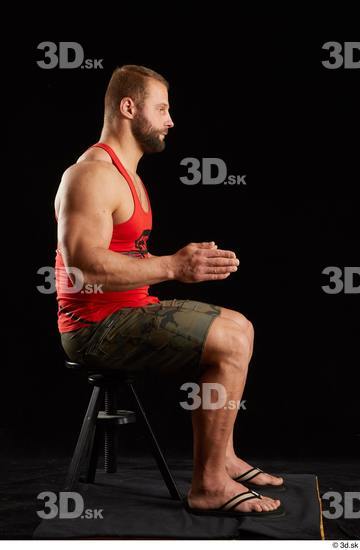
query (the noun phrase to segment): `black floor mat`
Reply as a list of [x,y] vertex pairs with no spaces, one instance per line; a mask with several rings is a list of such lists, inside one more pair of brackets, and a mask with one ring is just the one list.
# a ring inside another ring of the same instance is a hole
[[[43,519],[33,534],[33,539],[110,538],[200,539],[319,539],[324,538],[321,517],[321,509],[316,475],[307,474],[283,474],[287,488],[285,492],[276,493],[263,490],[263,494],[279,497],[285,508],[285,515],[281,517],[233,518],[199,517],[186,512],[181,503],[170,498],[166,487],[162,481],[156,468],[147,469],[128,466],[115,474],[97,473],[95,485],[79,484],[77,491],[83,496],[84,509],[101,510],[100,516],[95,519],[78,518],[68,519],[63,518]],[[180,491],[184,496],[189,488],[192,469],[184,467],[173,472]]]

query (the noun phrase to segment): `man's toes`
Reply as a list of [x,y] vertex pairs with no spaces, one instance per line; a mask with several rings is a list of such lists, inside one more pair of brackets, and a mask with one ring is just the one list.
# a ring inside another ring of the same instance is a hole
[[264,474],[266,477],[266,482],[269,484],[277,485],[281,485],[283,482],[283,478],[277,476],[273,476],[269,474]]
[[256,505],[259,507],[259,512],[260,510],[262,512],[267,511],[267,506],[265,502],[260,502]]
[[283,484],[283,478],[278,476],[271,476],[272,479],[274,484],[279,485]]
[[261,500],[258,502],[254,503],[254,507],[253,510],[259,512],[266,512],[274,510],[276,510],[280,504],[280,501],[271,499],[272,498],[262,496]]
[[274,510],[278,507],[277,503],[278,502],[273,499],[269,497],[262,496],[260,503],[264,510],[266,509],[266,511]]
[[273,510],[277,508],[280,504],[280,502],[279,500],[269,499],[271,498],[267,499],[266,504],[270,506]]

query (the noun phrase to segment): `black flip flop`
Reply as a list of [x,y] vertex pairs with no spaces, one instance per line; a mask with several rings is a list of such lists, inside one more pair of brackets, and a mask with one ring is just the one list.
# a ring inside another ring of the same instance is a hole
[[233,479],[238,482],[255,487],[259,489],[269,489],[277,491],[285,491],[284,481],[281,485],[265,484],[255,484],[249,481],[258,475],[265,472],[259,468],[251,468],[251,469],[239,476]]
[[261,495],[255,491],[251,490],[236,495],[230,499],[218,508],[212,509],[202,509],[190,507],[190,506],[186,498],[184,502],[186,510],[190,513],[201,516],[207,516],[230,517],[239,518],[247,516],[252,517],[283,516],[286,512],[281,504],[276,510],[258,512],[254,511],[245,512],[233,510],[237,505],[244,501],[256,498],[261,499]]

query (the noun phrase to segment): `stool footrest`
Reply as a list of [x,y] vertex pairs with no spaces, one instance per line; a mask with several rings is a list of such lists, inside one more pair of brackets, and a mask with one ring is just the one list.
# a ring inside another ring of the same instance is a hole
[[98,414],[97,421],[103,423],[109,423],[121,425],[136,422],[136,415],[134,411],[122,410],[117,410],[115,414],[107,414],[104,410],[100,410]]

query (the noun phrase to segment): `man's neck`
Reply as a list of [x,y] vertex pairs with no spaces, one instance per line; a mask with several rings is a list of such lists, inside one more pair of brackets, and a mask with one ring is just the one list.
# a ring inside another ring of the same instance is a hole
[[143,154],[141,150],[133,137],[119,134],[117,134],[103,127],[99,141],[107,144],[112,148],[127,171],[136,175],[138,163]]

